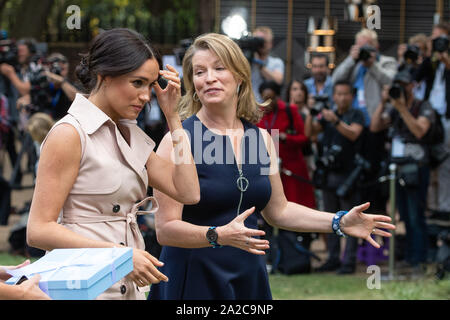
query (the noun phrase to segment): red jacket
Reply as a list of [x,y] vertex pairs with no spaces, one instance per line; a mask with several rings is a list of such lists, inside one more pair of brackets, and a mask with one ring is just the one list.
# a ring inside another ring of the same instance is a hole
[[[303,121],[297,110],[295,105],[289,105],[293,120],[293,126],[296,132],[292,134],[288,134],[290,124],[289,117],[286,110],[286,105],[282,100],[278,100],[278,109],[266,113],[258,124],[259,127],[267,129],[269,132],[273,129],[278,129],[279,133],[283,132],[287,133],[286,141],[279,140],[279,156],[282,162],[282,168],[288,169],[294,174],[299,176],[306,180],[310,180],[307,169],[307,166],[302,153],[302,147],[308,140],[304,133],[304,126]],[[280,172],[284,190],[287,200],[293,202],[304,205],[311,208],[315,208],[315,199],[312,185],[301,181],[293,176],[288,176]]]

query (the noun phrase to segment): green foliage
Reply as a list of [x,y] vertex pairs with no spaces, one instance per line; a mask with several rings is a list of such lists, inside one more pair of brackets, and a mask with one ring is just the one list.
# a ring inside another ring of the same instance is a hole
[[[197,6],[195,0],[174,0],[170,1],[158,0],[104,0],[100,1],[88,0],[55,0],[47,16],[47,27],[42,32],[41,41],[51,42],[56,41],[76,42],[80,41],[88,42],[102,29],[108,29],[118,27],[132,28],[158,43],[175,44],[183,38],[195,36],[197,32]],[[7,0],[3,9],[0,13],[0,29],[12,30],[16,23],[20,23],[20,14],[18,10],[23,0]],[[66,11],[69,5],[78,5],[81,10],[81,30],[67,30],[66,21],[69,15]]]

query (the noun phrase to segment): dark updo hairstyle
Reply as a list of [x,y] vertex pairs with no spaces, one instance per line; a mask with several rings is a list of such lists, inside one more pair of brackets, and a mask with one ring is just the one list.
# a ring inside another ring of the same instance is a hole
[[101,83],[97,84],[97,74],[103,78],[107,76],[116,77],[132,72],[138,69],[149,59],[156,59],[161,70],[162,68],[162,63],[160,55],[142,35],[130,29],[124,28],[117,28],[104,31],[95,37],[87,54],[81,54],[82,58],[80,63],[76,68],[75,72],[77,77],[88,93],[100,87]]

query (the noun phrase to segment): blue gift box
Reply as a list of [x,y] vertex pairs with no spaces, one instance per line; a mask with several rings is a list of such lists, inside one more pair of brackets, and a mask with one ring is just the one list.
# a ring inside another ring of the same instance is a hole
[[83,248],[81,249],[56,249],[50,252],[40,259],[33,263],[23,268],[7,271],[13,276],[5,283],[13,285],[19,281],[22,276],[29,278],[36,274],[40,274],[41,278],[38,286],[53,299],[62,300],[89,300],[94,299],[133,270],[132,254],[133,254],[132,248]]

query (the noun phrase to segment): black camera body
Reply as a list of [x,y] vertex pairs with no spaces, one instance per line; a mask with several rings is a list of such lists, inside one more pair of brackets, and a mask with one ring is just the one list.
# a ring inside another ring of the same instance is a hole
[[411,63],[416,63],[420,55],[420,49],[418,46],[414,45],[407,45],[407,48],[405,52],[403,57],[406,62],[406,63],[410,64]]
[[356,185],[357,180],[361,178],[364,171],[370,172],[371,166],[370,162],[365,159],[360,155],[356,153],[355,158],[355,167],[348,177],[339,187],[336,191],[336,195],[340,197],[346,197],[350,191],[354,189]]
[[4,63],[8,64],[12,66],[17,70],[19,65],[17,55],[18,54],[17,45],[11,40],[0,40],[0,64]]
[[177,65],[182,65],[183,60],[186,52],[193,42],[193,40],[188,38],[189,39],[186,39],[180,40],[179,45],[179,47],[178,47],[173,50],[176,60]]
[[30,111],[39,111],[44,110],[49,108],[51,103],[50,84],[46,75],[45,75],[43,67],[40,65],[30,72],[30,81],[31,87],[30,91],[31,103],[32,106],[29,106],[27,110]]
[[342,147],[340,145],[334,144],[324,152],[324,154],[316,160],[316,170],[314,171],[313,178],[314,185],[319,188],[325,187],[327,180],[326,182],[328,172],[334,169],[338,169],[340,165],[338,159],[342,151]]
[[432,40],[432,51],[434,52],[438,52],[442,53],[448,51],[449,49],[450,42],[447,36],[443,35]]
[[376,52],[376,49],[373,47],[369,45],[365,45],[360,48],[359,56],[358,57],[358,61],[362,61],[364,62],[370,59],[372,55],[373,52]]
[[62,70],[58,62],[53,62],[50,67],[50,72],[57,75],[61,75],[62,71]]
[[318,114],[324,109],[330,109],[329,105],[328,104],[329,99],[328,95],[318,95],[314,97],[315,101],[315,102],[310,111],[310,112],[312,116],[316,116]]
[[235,40],[238,45],[241,49],[243,51],[244,55],[250,63],[253,61],[253,57],[255,52],[257,52],[263,48],[265,44],[265,42],[264,38],[258,37],[242,37],[242,38]]
[[404,96],[404,89],[399,83],[395,83],[390,87],[389,92],[389,96],[393,99],[395,100],[401,98],[399,97]]
[[395,100],[400,98],[401,96],[405,96],[405,90],[401,83],[409,84],[410,83],[414,80],[414,76],[413,76],[416,70],[411,64],[407,64],[405,63],[398,68],[398,72],[397,73],[394,77],[393,82],[389,90],[389,96],[393,99]]

